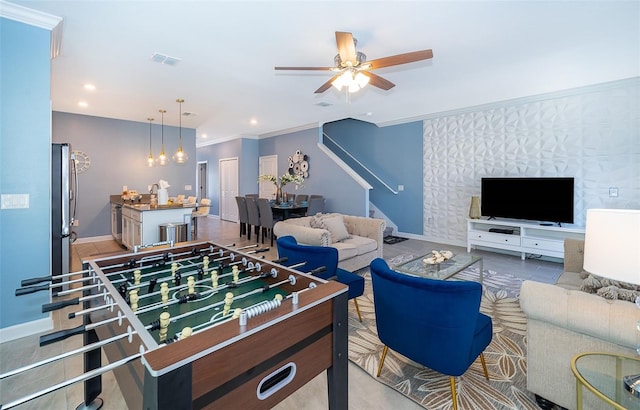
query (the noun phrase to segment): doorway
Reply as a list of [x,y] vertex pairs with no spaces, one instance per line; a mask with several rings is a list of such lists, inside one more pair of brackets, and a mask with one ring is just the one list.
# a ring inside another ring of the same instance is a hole
[[[277,169],[277,159],[278,159],[277,155],[271,155],[267,156],[259,156],[259,175],[273,175],[279,177]],[[262,198],[267,198],[271,199],[275,197],[276,188],[275,188],[274,184],[268,181],[260,181],[259,186],[259,196]]]
[[219,204],[220,219],[235,222],[239,219],[237,206],[235,198],[238,194],[238,187],[239,183],[238,178],[238,157],[219,160],[220,189]]
[[207,162],[206,161],[202,162],[197,162],[197,169],[196,182],[197,190],[196,195],[198,199],[198,202],[204,198],[208,198],[207,181]]

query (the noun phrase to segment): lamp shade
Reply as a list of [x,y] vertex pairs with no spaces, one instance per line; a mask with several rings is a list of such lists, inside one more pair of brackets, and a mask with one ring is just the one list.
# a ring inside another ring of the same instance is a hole
[[640,210],[618,209],[589,209],[587,212],[584,255],[584,268],[587,272],[610,279],[635,284],[640,284]]

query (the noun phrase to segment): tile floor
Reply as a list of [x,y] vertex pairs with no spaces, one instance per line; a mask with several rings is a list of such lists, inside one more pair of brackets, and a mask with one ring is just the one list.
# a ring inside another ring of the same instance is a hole
[[[0,404],[5,404],[79,375],[82,371],[82,355],[77,355],[0,380]],[[354,410],[401,409],[409,410],[422,408],[392,389],[376,381],[357,366],[349,362],[349,408]],[[44,347],[39,347],[39,334],[0,344],[0,374],[81,347],[82,339],[79,335]],[[519,257],[483,251],[473,251],[483,256],[484,268],[513,274],[518,277],[546,282],[552,281],[562,270],[562,264],[532,259],[521,261]],[[278,410],[299,409],[327,409],[326,376],[322,373],[277,406]],[[199,224],[199,240],[211,240],[223,245],[247,246],[256,242],[254,235],[251,242],[239,237],[239,225],[210,218],[201,218]],[[69,387],[58,390],[14,408],[18,409],[73,409],[81,403],[83,395],[82,383],[77,383]],[[72,245],[72,271],[80,270],[82,258],[93,258],[125,251],[114,241],[97,242],[76,244]],[[421,255],[435,249],[449,249],[457,253],[466,252],[467,249],[410,239],[406,241],[384,247],[384,257],[389,258],[403,254]],[[115,379],[110,372],[103,375],[103,389],[104,409],[126,409],[125,404]],[[81,324],[80,319],[67,320],[67,314],[78,307],[68,307],[52,313],[56,329],[71,328]],[[277,253],[273,246],[264,254],[266,259],[276,259]],[[270,247],[266,239],[260,247]]]

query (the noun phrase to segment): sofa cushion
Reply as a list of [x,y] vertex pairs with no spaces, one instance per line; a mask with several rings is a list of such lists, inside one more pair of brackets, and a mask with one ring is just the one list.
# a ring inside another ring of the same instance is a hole
[[330,245],[338,250],[338,260],[341,261],[357,256],[359,254],[357,246],[355,244],[344,241],[345,242],[337,242]]
[[349,233],[346,228],[344,222],[344,218],[340,215],[335,215],[330,217],[323,217],[322,219],[324,224],[331,234],[332,242],[340,242],[350,237]]

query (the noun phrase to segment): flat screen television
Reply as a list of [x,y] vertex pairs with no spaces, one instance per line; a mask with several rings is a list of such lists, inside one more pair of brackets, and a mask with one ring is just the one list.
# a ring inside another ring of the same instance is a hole
[[489,177],[481,179],[481,214],[486,217],[493,218],[503,218],[520,219],[551,223],[574,223],[574,177]]

